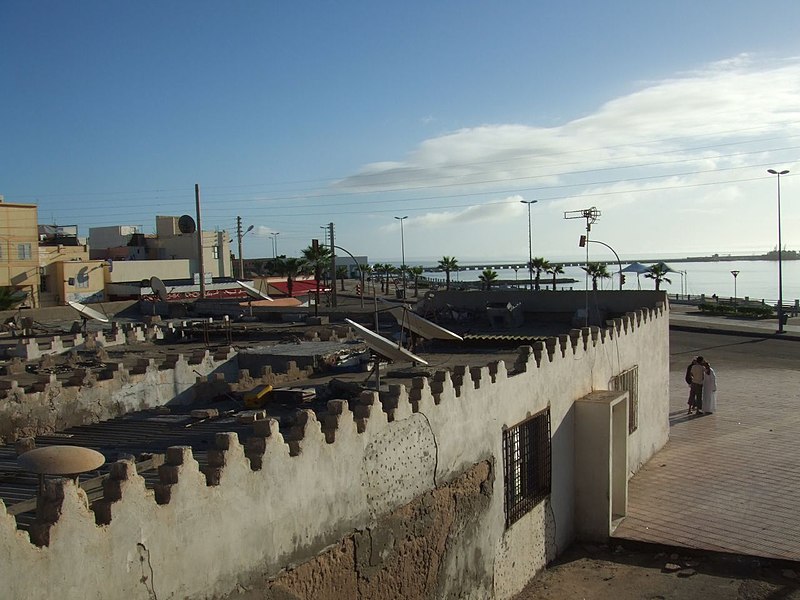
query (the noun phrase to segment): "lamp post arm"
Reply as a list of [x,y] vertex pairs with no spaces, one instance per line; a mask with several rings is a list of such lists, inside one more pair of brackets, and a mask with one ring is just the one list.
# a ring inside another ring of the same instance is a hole
[[588,239],[587,235],[587,243],[594,243],[602,245],[606,247],[611,250],[615,257],[618,263],[619,272],[620,280],[620,289],[622,289],[622,271],[621,262],[619,257],[617,253],[611,246],[604,242],[597,240],[592,239]]
[[[359,277],[362,286],[365,286],[366,284],[364,276],[364,272],[360,264],[354,255],[344,248],[334,244],[333,248],[340,250],[344,252],[353,259],[359,271]],[[363,299],[363,292],[365,291],[362,287],[362,293],[360,296],[361,307],[363,308],[364,304]]]

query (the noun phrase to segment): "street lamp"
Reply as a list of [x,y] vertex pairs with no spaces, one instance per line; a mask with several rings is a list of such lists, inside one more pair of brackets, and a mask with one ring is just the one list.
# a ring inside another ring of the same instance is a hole
[[730,271],[734,278],[734,304],[738,306],[738,302],[737,297],[738,299],[737,290],[737,278],[740,271],[736,270],[732,270]]
[[[616,258],[618,265],[619,273],[619,281],[620,291],[623,287],[624,278],[622,270],[621,261],[616,251],[608,244],[604,242],[598,240],[588,239],[588,236],[581,235],[579,239],[579,247],[583,247],[588,246],[589,243],[594,243],[602,245],[612,251]],[[587,270],[588,268],[588,261],[587,263]]]
[[531,205],[537,203],[537,200],[520,200],[520,203],[527,204],[528,216],[528,235],[529,257],[528,265],[529,275],[529,289],[533,290],[533,277],[532,254],[532,238],[531,215]]
[[400,217],[394,216],[395,219],[399,220],[400,224],[401,232],[401,256],[402,264],[401,268],[402,272],[402,283],[403,285],[402,296],[404,300],[406,297],[406,270],[404,250],[404,238],[403,221],[409,217],[405,216]]
[[782,299],[782,250],[781,227],[781,214],[780,191],[780,176],[788,174],[790,170],[783,170],[779,172],[773,169],[768,169],[767,172],[777,176],[777,214],[778,236],[778,306],[777,310],[778,324],[778,333],[784,333],[784,319]]
[[270,233],[272,240],[273,254],[273,258],[277,258],[278,247],[277,246],[277,236],[278,236],[280,232],[272,232],[274,233]]

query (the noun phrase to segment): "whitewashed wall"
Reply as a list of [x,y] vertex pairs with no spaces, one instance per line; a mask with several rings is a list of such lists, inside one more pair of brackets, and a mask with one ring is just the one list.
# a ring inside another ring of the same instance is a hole
[[[156,495],[146,489],[131,463],[116,463],[98,519],[83,505],[79,492],[70,482],[51,486],[45,509],[47,546],[35,547],[0,506],[0,577],[6,598],[51,597],[55,589],[61,599],[213,598],[307,560],[354,531],[368,527],[374,520],[484,460],[492,461],[494,472],[489,507],[471,527],[450,540],[441,561],[439,597],[508,599],[574,539],[574,404],[575,400],[594,390],[605,389],[611,377],[634,365],[639,365],[640,430],[630,438],[629,464],[634,469],[665,443],[668,435],[668,391],[667,387],[668,319],[666,308],[633,312],[602,331],[585,329],[521,351],[516,368],[524,371],[509,377],[512,366],[500,362],[468,373],[461,384],[447,373],[416,381],[410,390],[395,385],[378,403],[377,394],[367,393],[354,414],[345,401],[331,401],[323,425],[307,410],[287,445],[274,420],[257,421],[246,450],[233,434],[221,434],[209,460],[216,468],[207,481],[187,448],[171,448]],[[549,406],[552,414],[552,495],[506,530],[503,509],[502,430]]]

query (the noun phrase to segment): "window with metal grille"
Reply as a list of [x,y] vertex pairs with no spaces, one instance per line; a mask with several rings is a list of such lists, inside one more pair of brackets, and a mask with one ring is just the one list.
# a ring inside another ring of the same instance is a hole
[[549,408],[514,426],[503,431],[503,456],[506,527],[511,525],[532,509],[551,493],[551,459],[550,414]]
[[639,406],[638,395],[638,365],[629,369],[612,378],[609,387],[610,390],[619,391],[627,391],[629,394],[629,435],[638,429],[638,410]]
[[23,260],[28,260],[32,258],[32,247],[30,243],[23,243],[17,245],[17,249],[18,259]]

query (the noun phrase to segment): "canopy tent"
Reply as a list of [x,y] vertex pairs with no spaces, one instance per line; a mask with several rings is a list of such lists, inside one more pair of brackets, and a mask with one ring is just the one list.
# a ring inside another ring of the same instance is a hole
[[634,262],[629,265],[621,270],[623,272],[630,272],[640,274],[647,272],[650,268],[638,262]]

